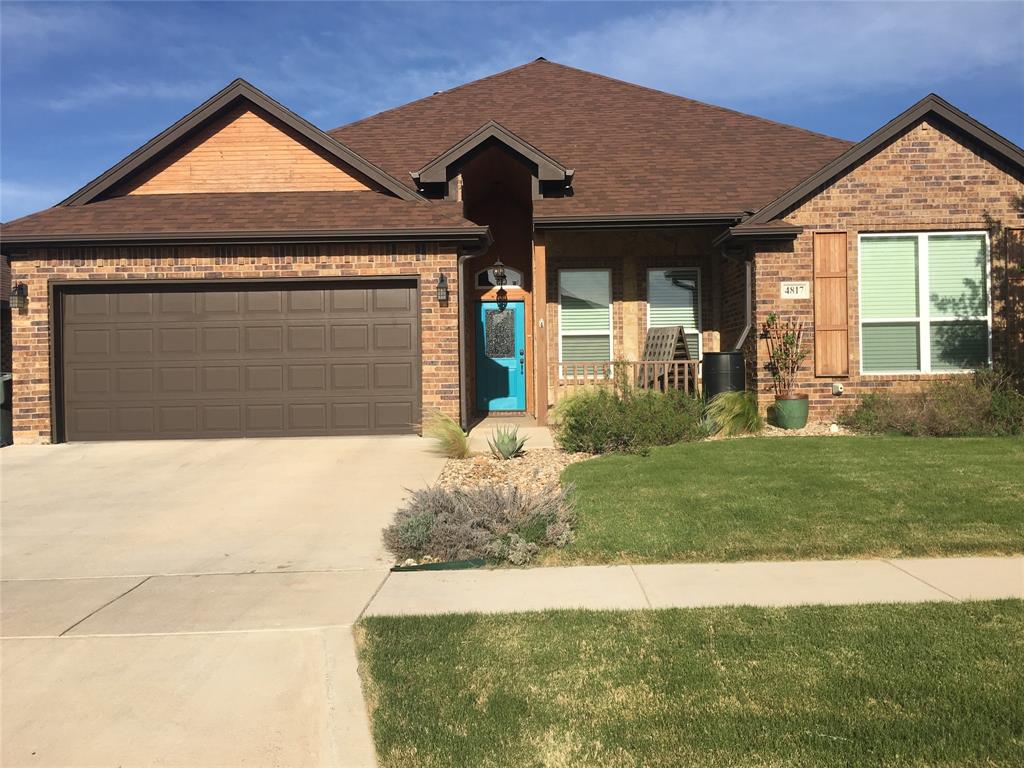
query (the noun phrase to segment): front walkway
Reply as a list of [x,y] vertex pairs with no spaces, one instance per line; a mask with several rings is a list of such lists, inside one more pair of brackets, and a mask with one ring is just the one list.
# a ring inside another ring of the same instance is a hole
[[1024,556],[884,560],[858,560],[592,566],[577,567],[392,573],[367,607],[365,615],[413,615],[470,612],[500,613],[555,609],[635,609],[739,605],[772,606],[947,601],[1024,598]]

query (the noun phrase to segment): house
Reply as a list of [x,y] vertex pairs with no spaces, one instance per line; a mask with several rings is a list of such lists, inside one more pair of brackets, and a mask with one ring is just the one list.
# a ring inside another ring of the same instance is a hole
[[648,327],[682,324],[694,361],[680,365],[699,375],[699,358],[710,351],[744,350],[749,384],[767,398],[766,352],[756,330],[770,313],[805,319],[814,349],[800,382],[819,418],[871,389],[910,386],[1001,360],[1022,362],[1024,298],[1019,240],[1024,224],[1024,151],[935,95],[928,96],[857,144],[541,60],[324,132],[239,79],[58,205],[2,226],[2,249],[28,299],[13,312],[14,436],[20,442],[141,438],[394,433],[414,431],[425,410],[437,408],[466,422],[485,412],[526,412],[545,422],[550,404],[580,378],[603,376],[609,360],[640,361]]

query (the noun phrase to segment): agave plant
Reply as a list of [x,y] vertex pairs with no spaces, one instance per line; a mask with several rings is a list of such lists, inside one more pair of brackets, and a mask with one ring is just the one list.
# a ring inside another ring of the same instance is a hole
[[524,445],[528,438],[519,436],[517,426],[498,426],[487,440],[493,457],[502,460],[509,460],[521,456],[524,452]]

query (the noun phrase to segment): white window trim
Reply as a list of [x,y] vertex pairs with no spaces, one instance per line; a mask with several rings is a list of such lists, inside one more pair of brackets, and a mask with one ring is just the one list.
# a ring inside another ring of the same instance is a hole
[[608,281],[609,317],[608,331],[609,345],[609,362],[614,361],[614,300],[612,291],[611,268],[576,268],[572,269],[558,269],[558,347],[559,379],[564,378],[562,351],[562,340],[564,336],[598,336],[595,332],[565,331],[562,319],[562,277],[563,273],[582,272],[605,272]]
[[[991,366],[993,358],[993,322],[990,237],[988,232],[983,230],[938,230],[920,232],[893,232],[860,234],[858,238],[858,334],[860,375],[865,376],[890,376],[932,374],[940,375],[973,373],[975,369],[947,369],[933,371],[931,365],[931,322],[966,321],[987,322],[987,365]],[[987,310],[985,314],[967,317],[931,315],[929,284],[928,237],[945,235],[983,236],[985,244],[985,287]],[[867,319],[863,318],[861,244],[866,239],[917,238],[918,306],[918,317],[892,317]],[[869,324],[918,324],[919,368],[915,370],[877,371],[865,371],[863,352],[863,327]]]
[[649,331],[651,327],[650,296],[650,276],[652,272],[661,272],[673,269],[682,269],[693,270],[696,274],[696,306],[695,310],[697,323],[696,331],[698,338],[698,346],[696,360],[701,360],[703,356],[702,287],[702,273],[700,267],[665,266],[648,268],[647,273],[647,312],[646,327]]

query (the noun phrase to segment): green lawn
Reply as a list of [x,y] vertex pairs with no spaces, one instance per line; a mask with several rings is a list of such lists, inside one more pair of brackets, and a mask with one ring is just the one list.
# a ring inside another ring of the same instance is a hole
[[683,444],[653,450],[649,456],[610,455],[570,466],[562,476],[577,487],[578,534],[576,544],[549,557],[554,562],[641,562],[919,556],[1018,553],[1024,551],[1024,440],[1013,438],[800,437],[725,440]]
[[480,766],[516,768],[706,766],[988,766],[1024,764],[1024,601],[982,603],[756,609],[746,608],[623,612],[553,612],[538,614],[364,619],[356,629],[378,753],[385,768]]

